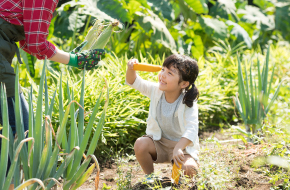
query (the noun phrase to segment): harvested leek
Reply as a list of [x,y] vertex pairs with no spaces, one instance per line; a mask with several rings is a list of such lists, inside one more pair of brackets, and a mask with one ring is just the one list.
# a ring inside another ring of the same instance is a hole
[[143,71],[153,72],[157,72],[161,70],[162,68],[161,66],[157,65],[148,64],[142,63],[136,63],[138,64],[134,64],[133,67],[134,70]]

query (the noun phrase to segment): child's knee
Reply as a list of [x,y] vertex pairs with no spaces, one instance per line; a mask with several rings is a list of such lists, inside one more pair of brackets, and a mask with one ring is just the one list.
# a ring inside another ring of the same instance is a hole
[[184,170],[184,174],[188,176],[192,177],[196,175],[197,175],[199,166],[198,165],[196,161],[192,158],[188,160],[187,160],[183,166],[182,169]]
[[190,177],[192,177],[196,175],[197,175],[198,171],[198,167],[194,165],[184,165],[184,175],[186,175]]
[[149,145],[148,140],[148,138],[142,137],[139,138],[135,141],[134,148],[135,153],[143,152],[147,151]]

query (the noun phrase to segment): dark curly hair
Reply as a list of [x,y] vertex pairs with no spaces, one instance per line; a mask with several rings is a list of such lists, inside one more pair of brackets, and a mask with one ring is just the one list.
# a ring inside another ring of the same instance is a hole
[[190,85],[185,88],[185,95],[183,99],[183,103],[187,105],[188,107],[192,107],[193,106],[193,102],[197,100],[199,96],[199,92],[197,88],[194,83],[196,80],[199,73],[199,69],[198,66],[197,61],[187,56],[178,54],[173,54],[166,58],[163,64],[163,67],[170,69],[171,65],[172,66],[177,69],[180,77],[179,82],[179,83],[183,81],[188,81]]

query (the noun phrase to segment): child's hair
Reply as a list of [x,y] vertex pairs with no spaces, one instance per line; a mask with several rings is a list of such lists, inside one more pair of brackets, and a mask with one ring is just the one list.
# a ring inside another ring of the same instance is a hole
[[199,73],[199,69],[198,66],[197,61],[185,55],[173,54],[166,58],[163,64],[163,67],[170,69],[171,65],[172,66],[177,69],[178,69],[179,75],[180,76],[179,83],[183,81],[187,81],[189,82],[189,86],[185,88],[185,95],[183,99],[183,103],[187,105],[188,107],[192,107],[193,105],[193,101],[197,100],[199,96],[199,92],[197,88],[194,83]]

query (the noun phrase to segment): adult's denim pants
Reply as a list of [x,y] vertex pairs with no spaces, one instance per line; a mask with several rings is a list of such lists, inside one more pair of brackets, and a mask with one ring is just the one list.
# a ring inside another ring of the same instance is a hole
[[[14,96],[12,97],[8,97],[7,100],[8,108],[9,124],[12,130],[13,135],[15,138],[16,129],[16,125],[14,107],[15,98]],[[28,130],[29,122],[29,117],[28,104],[22,92],[20,95],[20,99],[22,111],[22,116],[24,127],[24,132]],[[3,122],[2,113],[1,100],[0,102],[0,123],[2,126]],[[9,158],[8,163],[8,165],[7,174],[11,164]],[[2,141],[0,137],[0,139],[0,155],[1,153],[1,143]],[[0,133],[1,135],[1,130]]]

